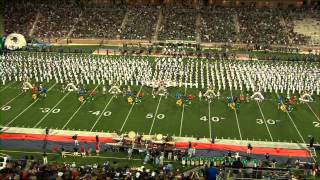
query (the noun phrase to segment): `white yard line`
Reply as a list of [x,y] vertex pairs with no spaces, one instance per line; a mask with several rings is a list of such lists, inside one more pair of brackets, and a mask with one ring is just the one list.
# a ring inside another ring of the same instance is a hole
[[1,109],[13,101],[18,97],[24,93],[22,92],[7,102],[2,106],[1,106],[0,110]]
[[[11,124],[18,118],[26,111],[34,104],[40,99],[37,99],[27,107],[15,117],[9,122],[4,126],[9,126]],[[51,86],[48,90],[49,91],[58,83],[55,83],[55,84]]]
[[156,110],[154,114],[153,121],[149,131],[149,136],[151,134],[154,124],[158,111],[159,107],[162,97],[163,96],[160,96],[156,109]]
[[2,92],[6,89],[8,88],[16,82],[16,81],[10,83],[9,84],[0,90],[0,92]]
[[[62,130],[65,129],[65,128],[74,117],[76,115],[86,102],[85,100],[72,115],[64,125],[62,128]],[[92,90],[94,91],[98,88],[100,84],[99,84]]]
[[72,115],[64,125],[62,128],[63,131],[65,128],[74,117],[86,102],[83,102],[78,108]]
[[211,107],[211,103],[209,100],[208,105],[208,111],[209,125],[209,135],[210,137],[208,138],[212,138],[212,134],[211,119],[211,110],[210,105]]
[[[180,121],[181,123],[180,124],[180,128],[179,135],[181,138],[182,132],[183,122],[184,118],[185,104],[183,104],[181,117]],[[186,91],[187,89],[185,85],[185,88],[184,95],[186,95]]]
[[[236,110],[234,108],[234,111],[237,123],[238,130],[240,138],[240,140],[243,140],[242,137],[241,129],[240,128],[239,121]],[[233,96],[233,94],[231,89],[230,91],[232,98]]]
[[109,100],[107,104],[99,116],[96,120],[93,126],[91,127],[90,132],[92,132],[92,131],[101,118],[104,114],[104,113],[108,107],[109,105],[112,101],[114,97],[114,94]]
[[308,103],[306,103],[306,104],[312,112],[318,121],[320,121],[320,119],[317,114],[316,114]]
[[[286,111],[287,114],[290,120],[295,128],[303,143],[306,143],[303,137],[297,127],[295,123],[289,113]],[[279,96],[277,92],[276,94],[279,99]]]
[[[120,131],[121,133],[127,121],[128,120],[133,108],[134,108],[134,107],[136,103],[134,102],[131,107],[122,125],[120,129]],[[138,93],[139,95],[141,91],[143,86],[141,85],[140,89],[139,89]]]
[[269,134],[270,138],[272,142],[274,141],[268,126],[267,123],[267,122],[263,113],[259,102],[257,101],[256,100],[257,103],[261,114],[265,125]]
[[59,105],[71,92],[70,90],[69,92],[62,97],[54,106],[54,107],[51,108],[50,111],[45,114],[33,127],[34,128],[36,128],[39,124],[43,122],[46,117]]

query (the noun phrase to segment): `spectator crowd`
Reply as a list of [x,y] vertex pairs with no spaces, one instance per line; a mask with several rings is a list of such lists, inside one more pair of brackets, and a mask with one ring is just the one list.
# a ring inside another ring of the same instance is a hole
[[80,5],[74,2],[60,4],[54,3],[34,3],[31,1],[24,1],[17,3],[14,1],[8,1],[5,6],[5,33],[17,32],[29,36],[36,38],[95,38],[118,39],[135,39],[152,40],[153,35],[157,34],[158,40],[183,40],[194,41],[199,39],[203,42],[218,42],[262,44],[279,45],[299,45],[306,44],[310,41],[310,37],[294,31],[295,22],[302,19],[311,18],[320,21],[320,11],[318,7],[300,8],[288,7],[287,9],[275,8],[258,8],[253,5],[245,7],[223,7],[215,6],[195,8],[175,6],[168,7],[160,6],[129,6],[121,5],[104,7],[100,6],[90,6]]
[[225,160],[210,163],[202,165],[196,164],[191,165],[187,163],[187,169],[182,166],[177,166],[170,162],[160,166],[145,167],[145,165],[139,166],[141,165],[132,166],[124,164],[116,160],[103,160],[98,163],[85,163],[80,161],[80,165],[76,163],[77,159],[74,159],[74,162],[66,163],[52,162],[46,163],[44,158],[42,160],[32,155],[23,155],[21,158],[8,160],[5,168],[0,170],[0,179],[54,179],[58,180],[67,179],[187,179],[231,179],[241,178],[270,179],[290,179],[315,178],[319,176],[320,167],[317,165],[313,165],[308,163],[302,164],[298,162],[295,163],[295,167],[289,167],[295,169],[285,169],[287,168],[277,169],[274,168],[275,160],[265,161],[265,164],[255,167],[255,160],[236,158],[226,155]]
[[24,35],[28,35],[29,31],[32,27],[32,25],[36,18],[37,10],[38,9],[34,8],[34,4],[28,1],[21,5],[22,4],[17,4],[12,1],[6,1],[3,16],[4,14],[4,32],[8,34],[14,32],[20,33]]
[[154,7],[141,6],[141,7],[131,7],[128,13],[128,18],[123,28],[120,32],[121,39],[144,39],[151,40],[156,28],[157,21],[159,12],[158,13],[158,8]]
[[[74,4],[66,4],[62,6],[54,4],[40,4],[39,7],[40,11],[39,11],[41,15],[40,15],[34,30],[33,35],[34,37],[41,38],[60,38],[67,37],[68,34],[73,27],[73,26],[79,19],[79,14],[81,13],[81,9]],[[69,10],[72,9],[72,11]]]
[[229,42],[231,43],[236,41],[237,30],[236,29],[234,11],[232,8],[223,8],[219,7],[213,8],[207,8],[209,7],[201,9],[201,13],[202,21],[201,32],[202,38],[201,36],[202,41],[207,42]]
[[109,39],[116,38],[120,30],[120,28],[121,24],[126,12],[126,9],[122,8],[105,8],[107,9],[94,7],[92,8],[83,8],[83,9],[78,22],[74,26],[75,28],[71,35],[72,38],[105,38]]
[[196,32],[196,18],[197,14],[195,10],[191,9],[182,9],[172,8],[168,8],[163,11],[164,16],[163,21],[163,22],[159,30],[159,39],[164,40],[186,40],[193,41],[195,40]]

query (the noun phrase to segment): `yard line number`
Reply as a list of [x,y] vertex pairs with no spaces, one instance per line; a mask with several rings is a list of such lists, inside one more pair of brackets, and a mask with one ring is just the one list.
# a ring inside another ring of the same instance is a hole
[[[278,120],[268,119],[266,120],[267,124],[272,125],[277,124],[275,123],[280,121]],[[256,123],[262,125],[260,124],[264,124],[264,120],[262,119],[256,119]]]
[[[211,121],[214,122],[220,122],[220,120],[226,119],[222,117],[211,117]],[[204,121],[205,122],[209,120],[207,117],[208,116],[202,116],[200,119],[200,121]]]
[[[157,114],[156,118],[161,120],[162,119],[166,118],[165,117],[165,115],[163,114]],[[147,113],[146,118],[149,119],[150,119],[154,117],[153,113]]]
[[[88,111],[93,115],[99,116],[101,112],[99,111]],[[113,113],[110,111],[105,111],[103,114],[103,116],[107,117],[111,115]]]
[[[51,109],[52,108],[40,108],[41,112],[44,113],[49,113]],[[52,113],[56,114],[60,112],[60,109],[58,108],[56,108],[52,110],[51,113]]]
[[6,111],[11,109],[11,106],[5,106],[1,108],[2,111]]
[[314,127],[316,128],[320,128],[320,122],[313,122]]

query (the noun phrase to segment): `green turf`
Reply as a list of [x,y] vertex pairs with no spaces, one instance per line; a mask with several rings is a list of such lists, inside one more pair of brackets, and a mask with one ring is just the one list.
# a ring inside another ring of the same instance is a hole
[[[212,103],[202,100],[197,97],[199,90],[192,88],[168,88],[170,94],[167,98],[163,97],[158,97],[153,98],[151,94],[152,89],[148,87],[134,86],[131,88],[138,92],[140,88],[145,95],[141,103],[132,106],[127,103],[127,97],[120,96],[116,98],[108,94],[102,95],[102,85],[97,87],[97,95],[93,102],[82,104],[78,101],[78,96],[75,92],[65,93],[61,92],[61,84],[55,84],[55,82],[43,83],[45,87],[51,88],[46,99],[40,99],[34,103],[31,99],[31,92],[22,93],[21,88],[22,82],[11,82],[5,85],[0,85],[0,101],[1,109],[0,111],[1,125],[6,125],[10,122],[10,126],[26,127],[51,128],[62,129],[112,132],[117,131],[127,132],[132,131],[147,134],[158,134],[182,136],[229,138],[234,139],[291,142],[308,142],[308,135],[312,135],[319,139],[320,129],[319,125],[320,121],[320,100],[319,96],[314,96],[315,102],[297,105],[296,110],[288,114],[281,111],[277,108],[276,94],[264,93],[266,100],[260,103],[253,101],[241,104],[241,108],[236,111],[232,110],[227,106],[226,97],[232,95],[239,96],[241,92],[234,90],[231,92],[228,88],[221,92],[221,99],[215,99]],[[191,94],[195,97],[191,105],[177,107],[175,95],[176,92]],[[94,89],[98,84],[92,84],[87,89]]]

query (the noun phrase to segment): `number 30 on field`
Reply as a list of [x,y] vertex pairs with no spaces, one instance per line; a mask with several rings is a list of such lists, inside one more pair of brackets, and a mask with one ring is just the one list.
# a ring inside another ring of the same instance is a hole
[[[267,124],[272,125],[276,124],[277,119],[276,121],[272,119],[268,119],[266,120]],[[262,119],[256,119],[256,123],[259,124],[264,124],[264,120]]]

